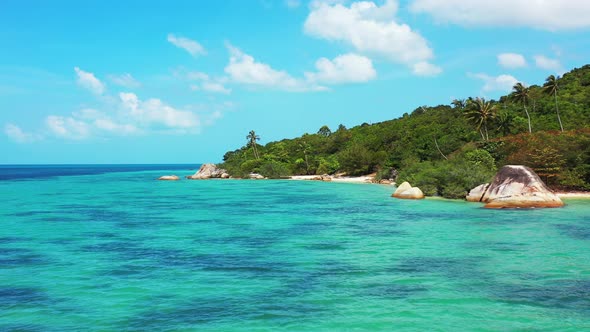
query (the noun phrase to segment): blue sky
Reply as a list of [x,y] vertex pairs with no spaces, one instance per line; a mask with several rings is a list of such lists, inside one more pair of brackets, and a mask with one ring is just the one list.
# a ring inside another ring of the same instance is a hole
[[333,128],[390,120],[423,105],[448,104],[454,98],[477,96],[495,98],[509,91],[513,83],[540,84],[547,76],[585,65],[590,57],[590,3],[581,1],[499,0],[492,2],[453,0],[361,1],[234,0],[218,1],[50,1],[5,0],[0,3],[0,40],[4,41],[0,59],[0,163],[186,163],[219,162],[226,151],[241,147],[249,130],[255,130],[262,137],[261,143],[316,132],[323,124]]

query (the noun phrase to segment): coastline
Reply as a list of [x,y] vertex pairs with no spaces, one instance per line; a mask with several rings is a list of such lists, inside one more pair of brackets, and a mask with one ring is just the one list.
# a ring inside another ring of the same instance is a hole
[[[331,176],[329,181],[324,181],[325,182],[350,183],[367,184],[380,184],[375,182],[374,181],[374,176],[368,175],[367,176],[353,177],[335,177]],[[569,192],[559,191],[554,192],[559,198],[564,199],[590,199],[590,192],[573,191]],[[288,180],[299,181],[321,181],[323,180],[318,179],[319,175],[297,175],[293,176],[289,176]],[[393,186],[394,182],[390,184],[381,184],[384,185],[389,185]]]
[[590,199],[590,192],[585,192],[574,191],[570,192],[555,192],[555,193],[559,198],[564,199]]
[[300,181],[320,181],[329,182],[352,183],[365,183],[369,184],[373,183],[374,177],[372,176],[348,177],[336,177],[330,176],[328,180],[323,180],[317,179],[321,176],[315,175],[295,175],[288,178],[289,180]]

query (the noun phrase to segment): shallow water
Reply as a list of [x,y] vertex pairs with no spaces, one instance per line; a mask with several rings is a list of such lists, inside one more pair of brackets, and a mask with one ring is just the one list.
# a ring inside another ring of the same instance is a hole
[[176,166],[174,170],[130,170],[98,174],[38,177],[17,176],[0,182],[0,330],[52,331],[161,330],[236,331],[315,330],[496,331],[516,330],[577,331],[590,329],[590,200],[568,200],[566,208],[542,210],[484,210],[480,204],[441,200],[407,201],[390,198],[391,186],[292,181],[253,181],[225,180],[162,182],[153,180],[163,174],[190,175],[193,171]]

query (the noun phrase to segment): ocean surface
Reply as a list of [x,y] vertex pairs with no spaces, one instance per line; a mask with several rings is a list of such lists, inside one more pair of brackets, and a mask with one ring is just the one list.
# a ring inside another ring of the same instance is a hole
[[195,173],[196,165],[75,166],[0,166],[0,331],[426,331],[590,331],[590,200],[567,200],[566,208],[541,210],[485,210],[477,203],[433,199],[410,201],[391,199],[392,186],[277,180],[223,180],[163,182],[154,179],[167,173],[183,176]]

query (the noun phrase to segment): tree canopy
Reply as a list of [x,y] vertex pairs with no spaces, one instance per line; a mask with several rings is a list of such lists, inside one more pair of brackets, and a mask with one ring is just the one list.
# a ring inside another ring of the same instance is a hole
[[[252,130],[248,135],[246,145],[224,155],[224,167],[235,177],[245,176],[250,172],[258,172],[266,176],[276,178],[298,174],[326,174],[345,173],[352,176],[377,172],[377,178],[389,178],[398,173],[397,181],[408,179],[428,193],[450,197],[459,197],[471,186],[475,186],[489,179],[497,167],[516,162],[532,167],[541,173],[552,187],[590,189],[590,64],[558,77],[549,77],[543,86],[534,85],[527,87],[520,83],[514,86],[513,92],[496,100],[486,100],[477,96],[455,100],[449,105],[421,106],[397,119],[371,124],[363,124],[350,128],[340,124],[335,132],[326,125],[320,127],[315,134],[305,134],[299,137],[258,145],[259,136]],[[562,126],[570,131],[561,132]]]

